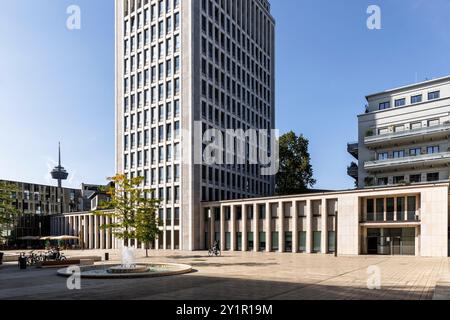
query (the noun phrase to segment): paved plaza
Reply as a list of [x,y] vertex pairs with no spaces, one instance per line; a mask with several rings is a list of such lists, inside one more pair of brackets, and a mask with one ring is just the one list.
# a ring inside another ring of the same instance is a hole
[[[81,290],[70,291],[66,288],[66,278],[56,276],[56,269],[35,269],[19,270],[16,263],[9,263],[0,267],[0,299],[148,299],[207,300],[212,299],[237,300],[260,299],[264,300],[361,299],[432,299],[436,283],[449,272],[448,258],[391,257],[377,256],[339,257],[316,255],[265,253],[227,253],[221,257],[208,257],[206,252],[150,252],[150,258],[146,259],[144,251],[138,253],[138,262],[172,262],[192,265],[195,271],[186,275],[158,278],[107,280],[92,280],[82,279]],[[379,270],[381,274],[381,290],[369,290],[366,285],[371,274],[367,271]],[[65,251],[66,255],[73,257],[83,255],[104,255],[104,251]],[[119,252],[109,250],[112,260],[119,261]]]

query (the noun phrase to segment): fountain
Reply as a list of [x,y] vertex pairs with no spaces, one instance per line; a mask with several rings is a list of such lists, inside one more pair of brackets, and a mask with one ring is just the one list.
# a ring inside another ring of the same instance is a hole
[[123,247],[122,252],[122,264],[118,266],[114,266],[108,269],[107,268],[107,272],[113,274],[124,274],[143,273],[148,272],[148,266],[144,265],[137,265],[135,262],[135,252],[133,247]]
[[[123,247],[121,254],[121,264],[104,264],[92,266],[81,266],[80,269],[82,278],[102,279],[107,278],[111,279],[118,278],[133,278],[154,277],[158,277],[183,274],[188,273],[192,271],[192,267],[188,265],[167,263],[137,264],[135,257],[135,249],[131,247]],[[67,277],[72,275],[71,271],[69,272],[68,268],[58,270],[58,275]]]

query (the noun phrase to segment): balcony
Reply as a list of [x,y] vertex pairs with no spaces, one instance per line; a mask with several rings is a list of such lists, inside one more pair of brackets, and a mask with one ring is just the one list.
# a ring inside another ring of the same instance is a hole
[[394,132],[386,134],[367,136],[364,141],[366,146],[369,148],[378,148],[393,145],[409,144],[413,144],[428,141],[432,141],[448,139],[450,136],[450,123],[446,123],[436,126],[426,127],[398,132]]
[[450,164],[450,152],[445,152],[441,153],[427,154],[422,155],[405,157],[399,158],[392,158],[384,160],[380,160],[372,161],[365,162],[364,166],[365,170],[370,171],[381,171],[403,169],[413,169],[434,166],[432,167],[440,166],[444,166]]
[[348,143],[347,146],[347,150],[349,154],[350,154],[357,159],[358,159],[359,155],[359,147],[358,142],[354,142],[352,143]]
[[356,180],[358,180],[358,166],[357,164],[353,162],[347,169],[347,173],[348,175]]

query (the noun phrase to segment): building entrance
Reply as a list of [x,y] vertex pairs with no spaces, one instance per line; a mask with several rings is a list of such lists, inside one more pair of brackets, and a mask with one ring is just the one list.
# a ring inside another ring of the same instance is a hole
[[415,228],[405,228],[399,229],[395,228],[389,229],[377,228],[379,229],[367,229],[367,253],[370,255],[415,255]]

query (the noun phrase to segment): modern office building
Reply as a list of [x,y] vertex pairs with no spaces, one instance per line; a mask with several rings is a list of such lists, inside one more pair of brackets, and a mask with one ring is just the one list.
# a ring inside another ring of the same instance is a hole
[[82,193],[80,189],[61,188],[61,201],[58,200],[58,187],[54,186],[12,181],[0,180],[5,183],[14,185],[18,191],[12,194],[13,203],[21,214],[18,218],[14,229],[11,234],[13,238],[18,238],[28,236],[48,235],[50,231],[49,216],[63,212],[75,212],[84,210]]
[[116,0],[116,171],[131,176],[144,176],[144,188],[152,188],[163,202],[159,217],[162,223],[157,248],[193,250],[198,249],[204,236],[200,227],[202,222],[199,215],[202,201],[216,201],[272,195],[274,190],[274,177],[261,176],[258,165],[202,165],[195,161],[194,146],[202,143],[202,138],[194,129],[200,124],[201,130],[216,129],[223,131],[227,129],[273,129],[275,118],[274,100],[275,96],[275,51],[274,47],[275,25],[267,0]]
[[348,169],[348,174],[356,179],[359,187],[391,185],[440,181],[449,179],[450,149],[450,76],[383,91],[367,96],[367,103],[366,112],[358,117],[359,125],[358,143],[349,144],[348,151],[358,160],[358,164],[354,163]]

